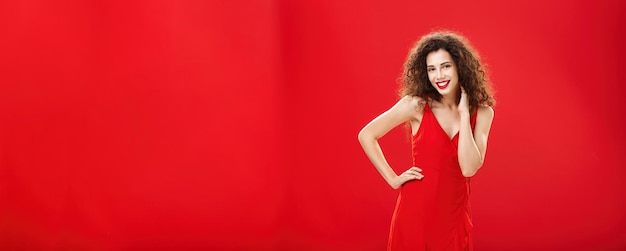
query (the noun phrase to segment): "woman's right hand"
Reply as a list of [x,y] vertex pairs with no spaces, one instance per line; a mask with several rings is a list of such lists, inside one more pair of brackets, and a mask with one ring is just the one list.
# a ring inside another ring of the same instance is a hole
[[423,170],[417,167],[411,167],[400,175],[395,177],[391,182],[390,184],[392,188],[397,189],[401,187],[404,183],[413,180],[420,180],[425,176],[421,173],[422,171]]

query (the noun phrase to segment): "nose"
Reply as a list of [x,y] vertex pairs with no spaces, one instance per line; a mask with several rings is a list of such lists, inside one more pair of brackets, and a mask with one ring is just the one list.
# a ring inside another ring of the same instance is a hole
[[444,75],[443,72],[442,68],[440,68],[436,70],[436,79],[442,79]]

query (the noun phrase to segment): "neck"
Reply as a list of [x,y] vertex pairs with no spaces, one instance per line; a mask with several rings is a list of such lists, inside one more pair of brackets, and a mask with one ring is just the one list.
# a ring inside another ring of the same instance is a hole
[[459,91],[448,94],[450,95],[442,96],[440,103],[441,103],[443,107],[452,109],[457,107],[458,105],[459,100],[460,90]]

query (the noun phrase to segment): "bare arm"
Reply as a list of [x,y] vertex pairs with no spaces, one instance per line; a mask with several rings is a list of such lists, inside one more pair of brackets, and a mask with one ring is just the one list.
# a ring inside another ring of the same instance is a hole
[[394,128],[404,122],[421,118],[420,113],[417,108],[419,98],[415,97],[405,96],[392,107],[388,110],[380,115],[370,122],[359,132],[358,137],[360,143],[364,151],[372,163],[390,186],[397,190],[404,182],[414,179],[420,179],[424,176],[420,172],[419,168],[413,167],[408,170],[399,176],[395,173],[386,160],[377,140]]
[[459,133],[458,154],[458,160],[462,172],[465,177],[470,177],[474,175],[482,165],[485,157],[489,133],[494,115],[494,110],[490,107],[478,107],[478,112],[474,131],[472,132],[470,121],[470,116],[468,112],[461,113],[461,125]]

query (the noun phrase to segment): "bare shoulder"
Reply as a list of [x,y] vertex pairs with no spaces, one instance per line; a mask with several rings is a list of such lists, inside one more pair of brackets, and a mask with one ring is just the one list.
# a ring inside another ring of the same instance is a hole
[[402,97],[400,101],[401,103],[405,103],[406,106],[414,109],[415,110],[422,110],[420,109],[424,107],[425,101],[423,98],[417,96],[413,96],[407,95],[403,97]]
[[422,98],[417,96],[413,96],[407,95],[403,97],[398,101],[397,105],[402,107],[401,109],[405,111],[406,113],[410,114],[412,119],[420,120],[423,109],[425,102],[426,101]]
[[493,118],[494,114],[494,111],[492,107],[484,105],[480,105],[479,107],[478,105],[478,114],[476,114],[480,117],[489,118]]
[[477,118],[477,123],[491,125],[492,122],[494,117],[494,111],[492,107],[484,105],[480,105],[479,107],[478,105]]
[[401,98],[398,101],[391,110],[392,110],[399,115],[406,121],[421,121],[423,112],[424,102],[422,98],[408,95]]

